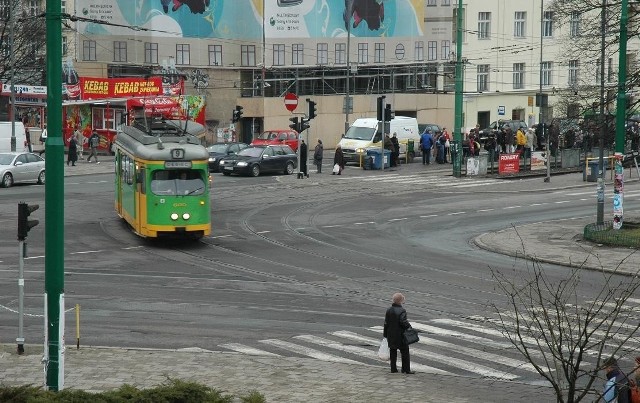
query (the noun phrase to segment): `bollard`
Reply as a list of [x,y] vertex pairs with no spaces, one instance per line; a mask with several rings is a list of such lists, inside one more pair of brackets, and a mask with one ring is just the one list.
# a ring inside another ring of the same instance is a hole
[[77,349],[79,349],[80,345],[80,305],[76,303],[75,307],[76,325],[76,333]]

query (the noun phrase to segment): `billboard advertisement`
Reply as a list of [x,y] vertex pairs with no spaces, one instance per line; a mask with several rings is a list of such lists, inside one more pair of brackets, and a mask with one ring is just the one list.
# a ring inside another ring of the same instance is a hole
[[423,35],[424,0],[208,0],[76,0],[75,13],[79,16],[78,29],[82,35],[130,35],[140,32],[144,35],[195,38],[261,40],[263,33],[263,21],[265,38],[329,38],[346,36],[348,29],[355,37],[410,37]]

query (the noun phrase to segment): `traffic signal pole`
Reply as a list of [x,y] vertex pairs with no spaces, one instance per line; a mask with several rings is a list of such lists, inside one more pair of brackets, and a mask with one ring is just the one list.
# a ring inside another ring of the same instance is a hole
[[64,322],[64,150],[62,118],[62,29],[61,0],[46,0],[46,57],[47,79],[47,115],[48,137],[46,143],[46,154],[45,167],[47,175],[45,186],[45,267],[45,351],[44,362],[47,389],[55,391],[63,389],[64,383],[64,339],[63,334]]
[[463,29],[463,0],[459,0],[457,11],[456,28],[456,50],[455,85],[454,121],[454,141],[453,148],[455,153],[452,157],[453,163],[453,173],[454,177],[461,177],[462,153],[462,143],[463,139],[462,128],[463,121],[462,117],[463,103],[463,90],[464,86],[463,77],[462,52]]

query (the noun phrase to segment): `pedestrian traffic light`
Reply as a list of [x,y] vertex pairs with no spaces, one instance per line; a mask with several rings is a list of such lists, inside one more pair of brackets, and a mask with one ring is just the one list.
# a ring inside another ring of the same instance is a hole
[[28,218],[31,213],[39,208],[39,205],[35,204],[33,205],[29,205],[21,201],[18,205],[18,240],[23,241],[25,240],[27,236],[30,229],[39,224],[39,220],[28,220]]
[[377,98],[377,119],[378,121],[382,121],[383,119],[383,115],[382,117],[384,106],[384,102],[385,96],[381,96]]
[[299,132],[299,127],[298,122],[299,118],[296,116],[288,119],[292,122],[289,126],[291,129],[296,131]]
[[391,109],[391,105],[390,104],[386,104],[384,115],[384,121],[386,122],[390,122],[393,118],[393,113]]
[[309,120],[314,119],[317,115],[316,102],[312,101],[309,99],[307,99],[308,107],[308,118]]
[[301,132],[309,128],[310,126],[310,119],[306,119],[302,118],[300,120],[300,130],[297,131],[300,132]]

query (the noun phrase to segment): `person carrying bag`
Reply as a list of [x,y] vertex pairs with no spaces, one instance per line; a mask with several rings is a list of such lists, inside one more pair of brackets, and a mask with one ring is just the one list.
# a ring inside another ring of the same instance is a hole
[[[415,372],[410,369],[409,343],[405,339],[406,330],[413,330],[408,320],[406,310],[401,306],[405,301],[405,297],[400,293],[395,293],[392,298],[392,305],[386,310],[385,319],[383,330],[383,337],[387,338],[390,351],[390,365],[392,373],[397,373],[397,350],[399,349],[401,353],[402,364],[401,371],[406,374],[414,374]],[[409,331],[409,336],[412,334]]]

